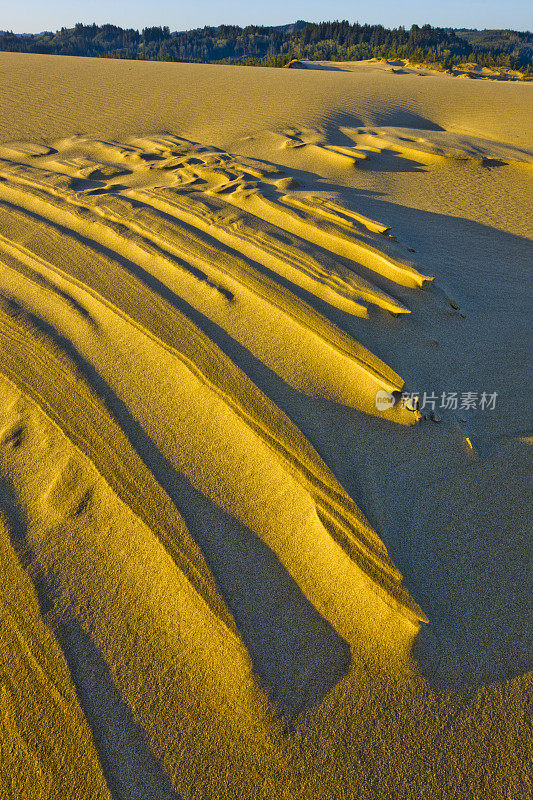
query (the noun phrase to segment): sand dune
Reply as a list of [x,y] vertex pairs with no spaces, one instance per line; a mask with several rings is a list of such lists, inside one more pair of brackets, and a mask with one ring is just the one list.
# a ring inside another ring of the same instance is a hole
[[[17,116],[7,106],[0,109],[0,479],[3,662],[1,677],[3,773],[7,796],[149,798],[526,797],[531,744],[526,714],[531,688],[527,482],[530,442],[524,365],[527,351],[528,219],[523,203],[533,160],[526,131],[508,117],[530,98],[531,86],[452,81],[446,76],[391,75],[371,62],[344,71],[294,71],[2,55],[6,93],[19,103]],[[442,406],[440,396],[453,391],[497,392],[495,409]],[[416,408],[425,395],[434,395],[434,407]]]
[[382,60],[374,58],[363,62],[359,61],[351,62],[311,61],[294,61],[289,64],[290,68],[352,72],[359,73],[363,70],[380,74],[387,73],[397,75],[413,75],[419,77],[450,77],[473,78],[485,80],[524,80],[521,72],[507,68],[493,68],[482,66],[476,63],[466,62],[444,69],[438,64],[411,63],[408,59]]

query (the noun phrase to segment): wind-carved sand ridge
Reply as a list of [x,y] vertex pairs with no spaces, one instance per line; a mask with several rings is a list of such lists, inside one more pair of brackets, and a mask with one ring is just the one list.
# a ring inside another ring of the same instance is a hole
[[[388,227],[331,201],[288,191],[289,180],[277,168],[173,137],[153,137],[118,143],[73,138],[52,148],[8,147],[0,163],[0,365],[8,411],[2,426],[3,469],[16,474],[34,560],[54,586],[53,606],[64,623],[64,654],[93,728],[108,733],[94,739],[111,788],[121,782],[113,766],[121,746],[115,739],[106,699],[94,706],[80,663],[93,659],[83,637],[94,640],[111,676],[171,775],[175,774],[186,750],[194,752],[203,736],[191,726],[178,747],[166,735],[168,714],[201,723],[208,709],[197,713],[198,691],[181,696],[186,673],[197,687],[209,675],[223,733],[229,742],[272,722],[259,686],[286,721],[317,704],[350,668],[349,632],[390,626],[390,616],[399,614],[414,634],[425,615],[409,595],[377,534],[296,426],[190,318],[193,308],[217,325],[294,389],[409,426],[419,415],[398,405],[383,413],[375,408],[376,391],[400,392],[404,381],[389,367],[303,299],[311,295],[349,315],[366,316],[371,305],[391,314],[410,313],[404,305],[357,273],[358,264],[404,286],[419,287],[427,280],[387,237]],[[22,467],[32,440],[44,457],[29,477]],[[136,641],[125,644],[117,632],[132,608],[135,619],[127,624]],[[223,765],[228,754],[213,743],[211,757]],[[345,606],[339,614],[332,599],[341,590]],[[40,497],[37,509],[24,504],[33,491]],[[146,642],[152,640],[149,668],[143,662]],[[226,663],[229,677],[220,679],[220,663]],[[159,683],[155,696],[147,687]]]
[[[408,283],[425,280],[407,259],[403,262],[381,238],[388,228],[331,202],[288,195],[278,171],[267,165],[238,163],[227,154],[170,137],[119,143],[76,141],[43,150],[18,146],[18,160],[0,160],[0,366],[5,413],[1,426],[2,473],[15,477],[32,574],[46,576],[50,617],[86,717],[92,727],[96,749],[112,796],[174,797],[151,760],[153,751],[172,777],[203,739],[199,726],[209,713],[199,698],[207,675],[225,741],[239,741],[257,727],[254,749],[268,749],[261,728],[274,724],[262,690],[287,723],[318,703],[350,667],[350,630],[388,626],[392,608],[414,632],[425,616],[407,592],[379,537],[295,425],[190,319],[186,309],[198,309],[298,390],[408,424],[418,415],[406,409],[376,410],[375,391],[399,392],[404,384],[396,373],[299,296],[298,288],[351,315],[366,316],[368,303],[394,314],[409,313],[406,307],[349,268],[335,250],[355,255],[367,269],[384,270]],[[199,764],[208,749],[221,771],[230,756],[218,740],[198,751]],[[129,744],[115,733],[130,713],[134,711]],[[331,601],[342,586],[346,607],[340,616]],[[181,745],[174,744],[175,719],[184,719]],[[41,456],[30,474],[24,466],[33,451]],[[119,632],[125,621],[134,641],[125,642]],[[98,687],[86,673],[84,663],[101,679]],[[140,754],[130,765],[124,747]]]
[[[332,359],[345,374],[346,368],[363,376],[352,388],[359,395],[354,399],[340,387],[321,385],[322,392],[339,390],[338,401],[363,405],[367,411],[373,409],[376,388],[397,391],[403,384],[394,372],[277,281],[277,275],[353,315],[366,315],[368,303],[395,313],[407,313],[406,307],[355,273],[356,261],[350,269],[313,244],[272,224],[258,225],[258,216],[275,218],[288,231],[293,228],[376,271],[392,276],[403,285],[421,285],[426,278],[420,275],[408,260],[400,261],[385,241],[378,250],[375,222],[337,209],[332,203],[280,194],[277,186],[262,182],[260,191],[249,178],[254,167],[232,164],[229,155],[208,149],[202,160],[198,157],[199,145],[177,157],[184,145],[177,139],[174,150],[156,140],[151,149],[98,143],[93,146],[126,162],[133,160],[140,165],[140,176],[130,170],[131,189],[124,185],[122,173],[119,185],[110,182],[108,188],[41,167],[0,161],[0,197],[10,218],[24,214],[44,224],[61,225],[68,219],[65,233],[90,249],[94,238],[99,255],[132,250],[134,260],[143,264],[150,255],[150,270],[171,290],[179,279],[179,293],[194,305],[216,302],[223,326],[264,359],[277,358],[274,353],[265,354],[265,344],[257,340],[256,320],[269,308],[278,313],[280,322],[311,340],[308,357],[315,351],[322,360],[325,346],[329,355],[327,383],[332,384]],[[238,319],[238,330],[231,318],[233,299],[240,294],[246,298],[250,321]],[[282,376],[302,390],[308,389],[309,378],[298,369]],[[60,166],[70,163],[77,173],[85,171],[87,159],[61,160]],[[159,182],[161,171],[167,187],[146,188],[146,183]],[[125,171],[107,164],[103,168],[121,173]],[[212,290],[205,295],[201,285]],[[323,219],[326,204],[328,220]],[[284,351],[291,346],[286,339]]]
[[[387,150],[422,164],[432,164],[448,160],[473,162],[483,166],[510,164],[519,165],[527,169],[533,168],[533,152],[529,149],[481,138],[456,134],[443,130],[428,130],[411,127],[379,126],[362,126],[355,128],[341,126],[340,131],[354,142],[353,146],[341,146],[328,143],[324,133],[315,129],[287,129],[281,140],[281,149],[290,149],[304,148],[313,157],[331,161],[343,167],[364,168],[365,162]],[[368,221],[366,226],[379,232],[386,232],[379,224]]]

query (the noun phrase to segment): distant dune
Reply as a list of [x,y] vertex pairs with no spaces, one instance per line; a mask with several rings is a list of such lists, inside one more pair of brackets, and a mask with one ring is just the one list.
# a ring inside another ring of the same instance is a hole
[[398,75],[416,75],[420,77],[439,75],[488,80],[506,80],[513,81],[524,80],[522,72],[508,68],[490,68],[471,62],[465,62],[446,69],[439,64],[429,63],[412,63],[407,59],[388,60],[375,58],[365,62],[359,61],[311,61],[294,59],[287,64],[286,68],[354,72],[359,73],[369,67],[376,71],[385,71]]
[[532,675],[530,540],[527,477],[531,462],[530,394],[527,377],[531,253],[532,85],[462,80],[374,62],[297,70],[118,61],[0,53],[3,88],[0,121],[0,540],[2,555],[1,773],[7,798],[139,798],[519,798],[528,796]]

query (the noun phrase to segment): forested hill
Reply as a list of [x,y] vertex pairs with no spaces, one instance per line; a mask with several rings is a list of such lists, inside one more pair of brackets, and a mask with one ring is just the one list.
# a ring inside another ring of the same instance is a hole
[[311,23],[300,21],[289,25],[274,27],[250,26],[243,28],[227,25],[171,33],[168,27],[152,27],[141,30],[125,29],[112,25],[84,25],[80,23],[73,28],[35,34],[16,34],[0,31],[0,50],[22,52],[153,60],[239,63],[282,66],[292,59],[321,60],[358,60],[372,58],[407,58],[416,62],[438,63],[447,68],[465,61],[473,61],[484,66],[516,69],[529,76],[533,75],[533,33],[506,30],[486,31],[434,28],[429,25],[390,29],[377,25],[350,24],[346,21]]

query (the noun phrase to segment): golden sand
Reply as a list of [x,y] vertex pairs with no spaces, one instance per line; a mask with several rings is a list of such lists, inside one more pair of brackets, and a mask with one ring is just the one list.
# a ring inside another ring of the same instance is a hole
[[[456,81],[446,75],[406,69],[399,74],[376,62],[301,71],[0,54],[3,89],[0,117],[0,539],[2,558],[1,775],[8,798],[302,798],[522,798],[531,790],[527,769],[531,752],[531,630],[527,482],[531,437],[527,412],[528,284],[531,260],[531,84]],[[477,408],[442,408],[441,395],[475,393]],[[399,402],[402,391],[433,396],[434,407]],[[497,393],[494,408],[483,408],[482,393]]]

